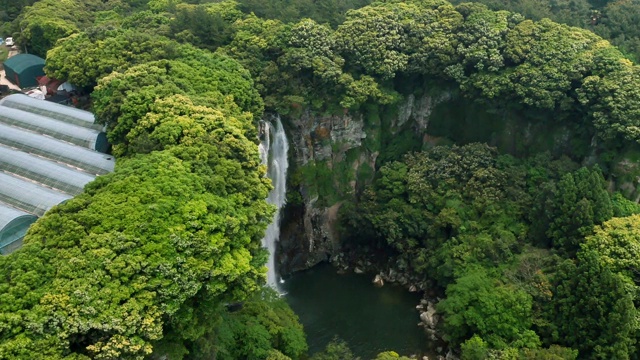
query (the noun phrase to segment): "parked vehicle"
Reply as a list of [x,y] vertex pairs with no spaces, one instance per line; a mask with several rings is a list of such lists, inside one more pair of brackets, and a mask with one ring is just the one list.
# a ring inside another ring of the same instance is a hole
[[5,41],[6,45],[8,46],[12,46],[14,45],[14,41],[12,37],[7,37]]

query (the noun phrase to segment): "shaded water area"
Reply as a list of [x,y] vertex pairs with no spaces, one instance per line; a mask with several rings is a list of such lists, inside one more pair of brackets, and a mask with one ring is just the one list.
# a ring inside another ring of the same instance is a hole
[[415,307],[420,301],[420,295],[411,293],[399,286],[385,284],[381,289],[372,285],[372,275],[344,274],[337,274],[334,267],[324,264],[294,275],[285,282],[282,287],[287,294],[285,297],[304,325],[311,354],[323,349],[336,335],[347,342],[354,354],[365,360],[373,359],[379,352],[392,350],[406,356],[417,354],[433,356],[434,352],[428,351],[426,337],[422,328],[418,327],[419,314]]

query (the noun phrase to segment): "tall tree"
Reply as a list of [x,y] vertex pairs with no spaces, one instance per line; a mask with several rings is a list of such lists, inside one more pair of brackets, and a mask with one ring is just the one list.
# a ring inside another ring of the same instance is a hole
[[611,270],[608,265],[602,263],[597,253],[593,251],[579,252],[577,264],[567,260],[558,273],[553,299],[549,305],[549,319],[556,327],[552,335],[553,341],[579,350],[579,358],[584,359],[628,359],[635,351],[635,332],[637,328],[636,310],[629,286],[629,280],[622,275]]

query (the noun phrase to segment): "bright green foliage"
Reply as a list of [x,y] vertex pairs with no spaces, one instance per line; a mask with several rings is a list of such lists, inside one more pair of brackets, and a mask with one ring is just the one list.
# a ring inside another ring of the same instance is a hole
[[501,349],[508,347],[525,348],[535,348],[540,345],[540,341],[535,333],[529,329],[531,325],[531,314],[532,300],[530,296],[521,290],[503,284],[492,278],[483,269],[478,269],[458,278],[455,283],[448,286],[446,291],[447,297],[438,304],[438,310],[444,314],[445,318],[444,326],[449,340],[458,345],[475,334],[486,340],[487,345],[492,348]]
[[416,2],[407,6],[403,10],[403,24],[406,30],[407,38],[407,51],[409,55],[408,71],[413,72],[438,76],[444,75],[444,70],[449,66],[457,64],[460,60],[458,52],[459,39],[450,35],[462,31],[463,17],[455,8],[445,1],[437,0]]
[[279,351],[274,349],[270,349],[272,350],[269,350],[266,360],[290,360],[292,359],[283,354]]
[[297,317],[282,298],[268,289],[243,304],[241,310],[226,314],[222,319],[217,331],[220,334],[214,345],[216,349],[216,359],[226,360],[245,359],[251,360],[270,359],[277,360],[290,359],[296,359],[307,352],[307,347],[304,333],[302,327],[298,322]]
[[122,28],[127,30],[134,29],[138,32],[143,32],[160,36],[169,36],[171,20],[167,13],[157,14],[150,11],[139,11],[123,19],[121,24]]
[[[393,78],[395,73],[406,69],[408,57],[404,50],[406,46],[406,35],[402,27],[398,13],[388,6],[369,6],[356,10],[348,11],[346,21],[338,27],[336,34],[340,49],[345,55],[351,66],[359,66],[359,71],[373,75],[380,75],[385,78]],[[401,3],[394,6],[402,7]]]
[[401,356],[397,353],[393,351],[389,351],[378,354],[374,360],[410,360],[410,358],[402,356]]
[[371,0],[240,0],[239,5],[243,12],[256,14],[258,17],[268,19],[275,19],[285,22],[296,22],[308,17],[319,23],[329,23],[333,28],[344,21],[346,11],[350,9],[356,9],[369,4]]
[[[29,353],[63,354],[69,351],[97,358],[128,358],[142,356],[152,351],[151,342],[162,338],[164,323],[180,330],[177,335],[186,340],[201,332],[198,328],[206,325],[196,321],[197,310],[188,318],[182,307],[198,308],[189,299],[198,299],[198,303],[205,307],[227,299],[240,299],[259,287],[263,280],[261,237],[272,212],[264,200],[268,189],[259,170],[257,149],[253,154],[255,160],[253,194],[238,186],[222,188],[201,174],[203,166],[216,167],[215,151],[202,146],[201,155],[210,154],[208,163],[180,159],[169,151],[157,152],[127,160],[121,159],[115,172],[99,178],[88,186],[85,193],[52,210],[34,225],[25,239],[25,248],[3,259],[3,300],[0,353],[3,358],[24,358],[15,346],[25,342]],[[43,284],[28,296],[21,289],[38,283]],[[55,272],[41,271],[44,264]],[[222,161],[220,154],[219,166],[230,166]],[[10,326],[21,322],[28,327]],[[185,152],[177,151],[180,157],[186,158]]]
[[[636,0],[623,1],[565,0],[478,0],[477,2],[484,4],[493,10],[506,10],[524,15],[526,18],[538,21],[547,17],[556,22],[588,29],[608,40],[636,62],[640,57],[640,33],[637,27],[640,17],[640,2]],[[456,4],[466,2],[463,0],[451,1]]]
[[255,83],[250,73],[239,62],[232,58],[219,53],[213,53],[186,45],[178,48],[178,60],[192,67],[194,72],[185,75],[179,82],[191,82],[193,90],[198,92],[197,96],[204,96],[204,93],[218,91],[225,96],[232,96],[234,101],[242,111],[250,112],[256,120],[262,116],[264,109],[263,101],[255,87]]
[[595,228],[593,235],[587,237],[582,247],[584,251],[593,251],[598,253],[602,265],[606,266],[616,273],[623,273],[628,276],[636,282],[636,284],[640,284],[640,277],[637,275],[640,271],[640,215],[634,215],[628,217],[618,218],[614,218]]
[[526,360],[576,360],[578,357],[578,351],[568,348],[562,347],[557,345],[553,345],[546,349],[525,349],[521,350],[519,355],[519,359]]
[[237,4],[234,0],[225,1],[204,5],[195,5],[181,4],[176,7],[175,14],[171,23],[171,32],[175,38],[181,41],[188,42],[198,47],[213,50],[220,46],[229,42],[231,35],[231,26],[233,22],[243,17],[243,14],[236,8]]
[[612,204],[614,217],[624,217],[634,215],[640,213],[640,204],[637,203],[625,198],[620,192],[615,192],[611,197]]
[[334,86],[338,85],[342,74],[342,68],[345,61],[336,51],[336,44],[333,32],[328,26],[317,24],[314,20],[306,19],[292,26],[289,37],[288,45],[279,61],[281,65],[287,67],[296,72],[303,74],[308,72],[312,76],[316,77],[328,86],[332,85]]
[[334,338],[326,347],[324,351],[316,353],[311,356],[311,360],[360,360],[360,358],[354,356],[346,343],[338,338]]
[[175,45],[169,39],[135,29],[123,30],[107,30],[96,28],[82,33],[76,34],[59,42],[56,47],[48,52],[46,71],[49,76],[53,78],[67,80],[77,86],[92,88],[99,79],[115,71],[121,71],[134,65],[165,58],[176,58]]
[[75,33],[92,25],[94,21],[103,22],[107,12],[123,12],[129,7],[118,0],[82,0],[41,0],[24,9],[19,19],[19,31],[18,43],[29,52],[44,58],[48,50],[56,45],[56,41]]
[[30,52],[41,57],[45,57],[47,51],[54,46],[57,40],[70,35],[78,31],[81,22],[90,22],[92,14],[86,12],[81,2],[74,0],[45,0],[36,2],[32,7],[27,7],[23,13],[20,25],[23,30],[19,41],[27,46]]
[[461,360],[482,360],[486,359],[489,351],[489,347],[487,343],[480,337],[477,334],[472,337],[461,344]]
[[[205,62],[193,56],[189,61],[193,66],[181,61],[161,61],[143,64],[129,69],[123,73],[114,73],[101,80],[92,95],[94,102],[94,111],[99,122],[107,125],[109,139],[114,145],[126,144],[126,136],[149,110],[155,100],[175,94],[192,95],[199,105],[218,107],[229,114],[236,114],[241,111],[234,103],[242,106],[242,110],[254,110],[254,116],[258,116],[262,108],[260,98],[252,87],[252,83],[248,73],[234,61],[226,56],[208,53],[204,56]],[[118,147],[115,151],[122,155],[126,149]]]
[[215,2],[201,1],[209,14],[218,16],[228,23],[232,23],[246,16],[239,8],[239,3],[235,0],[222,0],[224,1]]
[[621,274],[613,272],[611,268],[600,260],[598,253],[590,250],[579,252],[577,265],[567,260],[557,274],[557,285],[554,290],[554,296],[549,308],[548,318],[556,327],[552,335],[555,342],[578,349],[580,359],[628,359],[635,351],[635,333],[638,327],[637,314],[630,291],[629,280]]
[[[131,29],[123,30],[106,30],[95,28],[63,40],[49,52],[47,62],[47,73],[54,78],[65,79],[77,85],[91,88],[102,78],[109,74],[109,79],[120,77],[131,77],[133,72],[139,84],[132,84],[128,82],[119,82],[120,91],[133,90],[144,92],[140,87],[154,87],[156,92],[167,94],[179,93],[198,94],[204,97],[207,92],[219,92],[225,95],[233,95],[234,100],[243,110],[251,112],[257,117],[262,113],[263,105],[258,93],[254,88],[250,74],[235,61],[221,54],[213,54],[205,50],[198,49],[190,45],[180,45],[166,38],[152,34]],[[165,63],[157,63],[168,69],[156,70],[154,75],[149,74],[150,70],[141,71],[135,70],[138,64],[147,70],[148,63],[160,59],[176,59],[187,65],[187,67],[175,63],[171,68]],[[101,95],[106,91],[101,89],[114,80],[104,80],[96,95],[96,112],[103,112],[100,101],[103,97],[116,99],[120,95],[116,89],[109,89],[106,95]],[[114,122],[120,114],[111,110],[109,116],[97,116],[104,123]],[[164,79],[159,78],[158,70],[166,74]],[[154,76],[153,80],[139,78],[144,77]],[[111,105],[117,107],[120,103]]]
[[368,192],[367,197],[361,208],[353,214],[356,222],[364,221],[364,225],[355,225],[361,229],[373,229],[373,236],[385,240],[416,273],[428,273],[430,277],[445,285],[457,274],[465,274],[465,268],[471,264],[496,265],[509,259],[525,234],[526,229],[518,220],[521,211],[517,203],[506,197],[507,192],[520,192],[517,186],[518,174],[509,175],[508,169],[498,162],[495,150],[485,145],[472,144],[461,147],[438,147],[426,152],[408,155],[403,162],[389,163],[382,167],[374,191]]
[[[502,350],[491,350],[487,351],[486,356],[477,359],[513,360],[576,360],[578,357],[578,351],[556,345],[553,345],[548,348],[528,349],[521,349],[509,348]],[[470,348],[471,354],[476,354]]]
[[[218,146],[234,146],[233,138],[224,139],[232,133],[236,136],[251,138],[258,136],[252,122],[252,116],[248,113],[241,113],[235,104],[230,101],[226,105],[228,110],[224,111],[197,105],[187,96],[176,95],[169,98],[160,99],[150,106],[150,110],[127,135],[127,142],[129,146],[128,154],[146,153],[175,145],[182,144],[190,146],[203,141],[209,136],[217,132],[223,133],[227,131],[225,135],[219,136],[219,140],[227,143],[226,145],[222,143]],[[253,150],[237,148],[231,151],[239,159],[248,159]]]
[[293,25],[289,33],[289,45],[279,59],[280,71],[289,75],[288,81],[291,87],[288,91],[299,96],[304,96],[304,102],[314,108],[320,109],[338,101],[342,107],[349,108],[359,105],[370,99],[380,103],[389,103],[394,99],[391,95],[383,93],[376,82],[372,77],[364,75],[357,79],[342,71],[345,61],[338,53],[337,49],[338,45],[333,31],[326,26],[317,24],[312,20],[305,19],[298,23]]
[[149,0],[147,3],[148,9],[156,13],[160,13],[169,11],[175,9],[176,6],[182,2],[182,0]]
[[[117,145],[125,141],[127,135],[137,122],[141,118],[148,112],[155,99],[166,97],[176,94],[185,94],[191,88],[183,89],[172,80],[183,80],[177,76],[170,76],[182,69],[182,75],[194,70],[182,62],[168,61],[161,61],[137,66],[131,68],[124,73],[113,73],[100,80],[92,95],[94,111],[98,122],[106,125],[110,142]],[[123,150],[115,149],[118,154]],[[188,81],[186,85],[191,85]],[[218,93],[218,98],[222,97]]]
[[458,35],[460,45],[458,51],[462,58],[460,63],[456,66],[462,66],[466,72],[497,72],[505,66],[502,54],[504,47],[506,44],[505,38],[509,28],[510,23],[519,21],[518,17],[510,18],[511,14],[505,11],[493,12],[484,7],[467,4],[458,7],[457,9],[465,18],[463,29]]
[[511,97],[520,104],[539,108],[568,110],[575,102],[570,91],[574,85],[573,82],[581,80],[589,70],[591,58],[590,49],[598,45],[602,40],[590,32],[567,27],[545,19],[535,23],[529,20],[518,22],[499,43],[503,45],[504,62],[510,64],[510,70],[496,74],[481,72],[471,76],[469,83],[481,91],[483,95],[490,98],[503,97]]
[[[546,1],[534,0],[479,0],[478,3],[481,3],[493,10],[505,10],[516,13],[520,13],[528,19],[537,20],[548,18],[554,21],[572,26],[585,27],[589,24],[589,11],[592,6],[588,0],[550,0]],[[452,3],[457,4],[466,2],[462,0],[453,0]]]
[[276,61],[285,46],[285,35],[287,31],[287,27],[279,21],[260,19],[254,16],[247,16],[246,18],[235,22],[232,30],[234,34],[232,41],[220,51],[229,55],[240,62],[251,74],[256,83],[257,90],[263,95],[266,106],[280,110],[287,110],[279,108],[280,101],[277,96],[270,95],[271,91],[278,95],[277,89],[283,85]]
[[640,91],[636,85],[640,80],[640,69],[629,61],[615,56],[617,54],[603,53],[599,58],[603,72],[585,78],[583,87],[579,90],[579,99],[583,105],[587,106],[594,125],[598,129],[601,136],[606,139],[616,139],[621,138],[625,140],[637,141],[640,137],[640,126],[638,122]]

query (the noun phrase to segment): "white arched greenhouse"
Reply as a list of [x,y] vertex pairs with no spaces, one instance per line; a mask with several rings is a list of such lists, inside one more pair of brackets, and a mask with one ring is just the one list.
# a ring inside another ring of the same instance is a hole
[[19,248],[28,229],[37,219],[53,207],[64,202],[81,193],[85,185],[101,175],[114,171],[115,161],[111,155],[107,154],[108,146],[102,126],[95,124],[93,114],[85,111],[17,94],[0,99],[0,254],[7,254]]
[[90,112],[64,105],[44,101],[27,96],[23,94],[12,94],[0,100],[0,105],[6,107],[25,111],[55,119],[68,123],[100,131],[105,127],[95,123],[95,116]]

